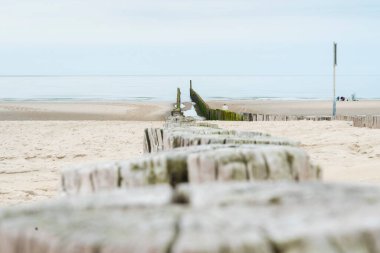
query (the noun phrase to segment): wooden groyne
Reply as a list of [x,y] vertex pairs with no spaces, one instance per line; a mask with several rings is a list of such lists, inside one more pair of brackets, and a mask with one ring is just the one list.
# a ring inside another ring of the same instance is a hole
[[226,110],[216,109],[211,108],[203,99],[193,88],[190,82],[190,95],[191,99],[196,105],[196,110],[200,115],[208,120],[233,121],[288,121],[301,120],[324,121],[331,121],[333,117],[329,116],[308,116],[286,115],[263,114],[251,113],[238,113]]
[[164,129],[146,129],[144,137],[144,148],[146,153],[150,153],[138,159],[127,161],[120,161],[82,166],[77,166],[64,169],[62,173],[61,184],[63,192],[70,195],[92,193],[117,189],[160,184],[169,184],[174,186],[180,183],[201,183],[217,181],[245,181],[278,180],[303,181],[320,179],[321,171],[319,167],[312,164],[309,157],[305,151],[299,147],[299,143],[256,132],[241,132],[221,129],[213,125],[198,123],[186,119],[182,117],[174,117],[169,120]]
[[298,143],[282,138],[275,137],[258,132],[249,132],[221,129],[216,126],[208,124],[193,122],[186,122],[186,124],[177,122],[167,125],[163,128],[153,128],[145,129],[144,134],[143,147],[144,153],[153,153],[170,150],[183,147],[208,145],[217,144],[252,144],[292,146],[298,146]]
[[353,116],[349,115],[337,115],[336,117],[328,116],[311,116],[279,115],[258,114],[248,113],[243,113],[243,120],[246,121],[293,121],[298,120],[321,121],[330,121],[334,120],[345,121],[349,121],[353,122],[353,127],[364,127],[376,129],[380,129],[380,115],[357,115]]
[[208,120],[213,120],[232,121],[242,121],[243,119],[242,114],[241,114],[226,110],[214,109],[212,109],[192,87],[191,83],[190,86],[190,95],[191,99],[196,105],[196,109],[197,111],[200,115]]
[[335,120],[344,121],[353,121],[356,116],[346,115],[336,115]]
[[345,116],[339,115],[334,119],[339,120],[348,121],[352,121],[354,127],[363,127],[375,129],[380,129],[380,115],[365,115]]
[[335,120],[352,121],[354,127],[360,127],[375,128],[380,129],[380,115],[358,115],[354,116],[340,115],[335,116],[337,117],[327,116],[312,116],[290,115],[281,115],[269,114],[251,113],[247,112],[243,113],[238,113],[225,110],[211,108],[193,88],[190,80],[190,95],[191,99],[196,105],[196,109],[199,114],[208,120],[233,121],[297,121],[301,120],[320,121],[330,121]]
[[376,129],[380,129],[380,115],[358,115],[354,116],[346,115],[337,115],[335,118],[331,116],[306,116],[284,115],[275,115],[261,114],[247,113],[243,113],[243,121],[293,121],[298,120],[321,121],[330,121],[334,120],[345,121],[351,121],[354,127],[364,127]]
[[244,121],[297,121],[301,120],[318,121],[331,121],[333,117],[329,116],[310,116],[290,115],[283,115],[265,114],[247,113],[243,113],[242,116]]
[[355,116],[353,119],[353,126],[358,127],[363,127],[376,129],[380,129],[380,115],[372,116],[374,115],[370,115],[364,116],[364,115],[362,116]]
[[11,208],[0,211],[0,253],[104,253],[141,252],[196,253],[207,252],[211,253],[234,252],[288,253],[297,252],[309,253],[322,252],[336,253],[361,252],[380,252],[379,236],[380,226],[378,214],[380,207],[380,189],[374,186],[355,186],[336,184],[276,182],[240,183],[223,183],[187,184],[173,189],[164,185],[152,187],[136,188],[129,188],[122,191],[84,196],[75,196],[28,207]]

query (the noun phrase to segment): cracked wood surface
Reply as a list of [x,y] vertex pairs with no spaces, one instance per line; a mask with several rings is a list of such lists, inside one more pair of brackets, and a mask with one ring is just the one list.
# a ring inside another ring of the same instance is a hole
[[151,184],[168,183],[174,186],[179,183],[201,183],[211,181],[246,181],[269,180],[291,180],[296,181],[315,180],[321,178],[321,172],[319,168],[311,164],[310,160],[306,152],[299,148],[297,143],[277,138],[258,132],[242,132],[220,129],[216,125],[205,123],[198,123],[190,119],[181,117],[172,117],[166,123],[164,129],[156,128],[144,129],[144,150],[150,154],[136,160],[115,162],[74,167],[63,170],[61,181],[62,190],[68,194],[83,194],[119,188],[143,186]]
[[212,181],[247,181],[270,180],[287,180],[296,181],[317,180],[322,176],[319,168],[311,163],[309,157],[305,151],[297,147],[264,145],[240,145],[226,144],[224,145],[208,145],[176,149],[171,151],[152,154],[131,161],[119,161],[67,168],[62,171],[62,190],[69,195],[91,193],[119,188],[135,187],[153,184],[169,183],[173,186],[179,183],[202,183]]
[[[255,252],[270,253],[319,252],[330,253],[353,252],[380,252],[380,220],[378,213],[380,206],[380,188],[372,186],[354,185],[339,185],[316,183],[262,182],[257,184],[241,183],[210,183],[198,185],[185,184],[173,189],[165,185],[135,189],[126,189],[111,193],[58,199],[44,204],[1,210],[0,215],[0,253],[69,253],[151,252]],[[151,202],[152,197],[158,201]]]
[[280,145],[299,146],[299,143],[281,138],[273,137],[269,135],[258,132],[254,132],[227,130],[221,129],[213,125],[184,121],[186,122],[181,122],[167,123],[163,129],[159,128],[151,128],[145,129],[144,134],[143,149],[145,153],[154,153],[166,150],[170,150],[181,147],[216,144],[252,144],[275,145]]

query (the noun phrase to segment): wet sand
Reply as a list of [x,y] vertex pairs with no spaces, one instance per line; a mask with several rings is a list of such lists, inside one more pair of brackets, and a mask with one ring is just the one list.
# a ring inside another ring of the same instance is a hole
[[173,107],[171,102],[138,102],[132,101],[98,102],[92,101],[66,102],[58,101],[56,102],[0,102],[0,120],[127,120],[138,121],[153,120],[151,121],[164,120],[169,114]]

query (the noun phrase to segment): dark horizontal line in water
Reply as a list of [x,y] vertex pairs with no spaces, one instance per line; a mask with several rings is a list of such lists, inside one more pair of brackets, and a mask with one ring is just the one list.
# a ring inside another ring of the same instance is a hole
[[[331,77],[333,74],[219,74],[179,74],[175,75],[169,74],[151,74],[145,75],[141,74],[122,75],[104,74],[90,74],[88,75],[0,75],[0,77],[12,77],[16,78],[33,77],[37,77],[41,78],[46,77],[314,77]],[[380,77],[380,74],[337,74],[337,76],[356,76],[361,77],[365,76],[372,77]]]

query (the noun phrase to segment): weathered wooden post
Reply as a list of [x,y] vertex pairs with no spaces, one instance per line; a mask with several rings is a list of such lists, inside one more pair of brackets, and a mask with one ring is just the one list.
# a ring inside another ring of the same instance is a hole
[[181,109],[181,92],[179,88],[177,88],[177,109]]
[[183,116],[181,109],[181,93],[180,88],[177,88],[177,93],[176,108],[174,108],[171,114],[173,115],[171,116]]

